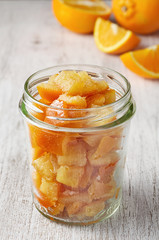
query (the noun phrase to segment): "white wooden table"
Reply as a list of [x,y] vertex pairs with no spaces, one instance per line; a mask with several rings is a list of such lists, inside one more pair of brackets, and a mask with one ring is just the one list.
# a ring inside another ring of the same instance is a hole
[[[50,1],[0,1],[0,240],[82,240],[158,240],[159,238],[159,81],[146,80],[135,75],[124,67],[118,56],[112,56],[99,52],[95,45],[94,40],[92,35],[79,35],[72,33],[60,26],[54,18],[51,11]],[[94,64],[109,67],[121,72],[128,78],[132,86],[132,91],[137,104],[137,111],[131,125],[129,148],[124,180],[123,197],[121,206],[118,212],[108,220],[97,224],[85,227],[81,227],[65,225],[54,223],[43,217],[35,208],[32,203],[30,188],[28,165],[27,164],[27,151],[23,121],[18,111],[18,102],[22,94],[24,82],[29,75],[36,71],[47,67],[67,63],[75,63]],[[153,35],[141,37],[142,41],[139,47],[143,47],[159,43],[159,32]]]

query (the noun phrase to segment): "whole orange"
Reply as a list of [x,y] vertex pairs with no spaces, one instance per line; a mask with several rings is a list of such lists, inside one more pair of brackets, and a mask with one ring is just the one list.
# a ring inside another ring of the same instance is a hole
[[159,30],[159,0],[113,0],[112,2],[112,6],[113,12],[118,23],[122,26],[128,29],[141,34],[146,34],[154,32],[158,30]]

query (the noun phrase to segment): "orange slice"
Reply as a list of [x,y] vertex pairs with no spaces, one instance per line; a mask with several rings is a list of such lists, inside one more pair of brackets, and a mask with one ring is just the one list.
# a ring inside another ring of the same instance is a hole
[[120,27],[116,24],[109,21],[105,21],[104,19],[100,18],[99,17],[96,21],[95,25],[94,34],[95,42],[98,48],[105,53],[118,54],[131,50],[137,46],[139,44],[140,40],[132,31],[124,29],[125,28]]
[[125,66],[135,73],[145,78],[158,79],[159,79],[159,45],[155,45],[144,49],[138,50],[131,52],[126,53],[120,56],[121,59]]
[[108,19],[111,13],[111,9],[106,5],[104,1],[98,0],[52,0],[52,6],[54,14],[58,21],[65,27],[74,32],[81,33],[89,33],[93,32],[95,22],[97,18],[97,17],[101,17],[105,19]]

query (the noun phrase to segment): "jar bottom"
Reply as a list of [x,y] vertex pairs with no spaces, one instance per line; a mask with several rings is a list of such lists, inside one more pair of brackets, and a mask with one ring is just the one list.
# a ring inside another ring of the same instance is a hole
[[54,216],[48,212],[48,211],[44,206],[43,208],[35,197],[33,202],[37,210],[44,216],[52,221],[59,223],[74,225],[89,225],[105,220],[109,218],[113,215],[115,214],[115,213],[118,209],[120,205],[122,197],[122,193],[121,195],[120,193],[117,199],[113,199],[112,203],[109,204],[109,207],[106,208],[100,212],[100,213],[93,217],[86,220],[76,220],[66,217],[68,218],[65,218]]

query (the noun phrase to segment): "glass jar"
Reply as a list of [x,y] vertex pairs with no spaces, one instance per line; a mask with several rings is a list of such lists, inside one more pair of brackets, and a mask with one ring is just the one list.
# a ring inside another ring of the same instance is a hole
[[[64,65],[53,67],[39,71],[30,76],[25,83],[24,89],[24,93],[20,101],[19,108],[27,124],[30,146],[30,159],[29,163],[30,167],[32,186],[33,200],[36,207],[42,214],[52,220],[68,223],[79,224],[91,224],[110,217],[118,208],[121,203],[123,175],[126,157],[126,152],[130,120],[135,111],[135,104],[131,94],[131,89],[130,84],[126,78],[117,72],[106,68],[88,65]],[[37,89],[37,85],[43,82],[47,82],[50,76],[61,72],[63,70],[86,71],[94,80],[105,80],[109,85],[109,87],[115,89],[116,93],[116,102],[104,106],[84,109],[67,109],[51,106],[41,101]],[[44,121],[47,111],[47,121]]]

